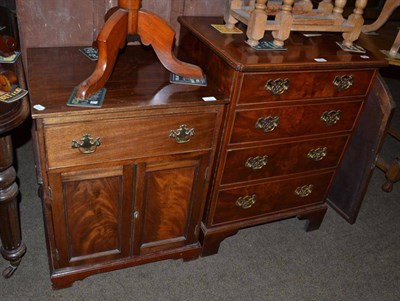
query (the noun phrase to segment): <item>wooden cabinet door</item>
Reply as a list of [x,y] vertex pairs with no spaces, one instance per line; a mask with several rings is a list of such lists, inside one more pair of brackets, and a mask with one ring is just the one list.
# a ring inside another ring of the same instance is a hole
[[183,247],[197,242],[202,211],[204,207],[206,172],[208,161],[208,154],[200,156],[186,155],[175,156],[162,161],[163,157],[156,162],[140,164],[138,170],[138,186],[135,203],[136,216],[134,254],[140,255]]
[[54,254],[55,266],[59,268],[116,259],[129,256],[130,252],[130,233],[132,212],[130,209],[133,178],[132,168],[118,166],[106,168],[88,169],[50,174],[50,186],[52,193],[52,210],[55,246]]

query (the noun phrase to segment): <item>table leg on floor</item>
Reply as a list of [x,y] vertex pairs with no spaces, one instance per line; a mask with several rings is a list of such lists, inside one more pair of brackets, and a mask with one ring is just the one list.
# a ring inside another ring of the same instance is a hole
[[16,171],[12,165],[13,161],[13,154],[11,136],[0,137],[0,202],[0,236],[2,245],[0,249],[1,256],[11,263],[2,273],[5,278],[10,278],[17,268],[20,263],[22,257],[26,251],[26,247],[21,238],[21,233],[17,200],[18,192],[19,192],[17,183],[15,182],[16,176]]

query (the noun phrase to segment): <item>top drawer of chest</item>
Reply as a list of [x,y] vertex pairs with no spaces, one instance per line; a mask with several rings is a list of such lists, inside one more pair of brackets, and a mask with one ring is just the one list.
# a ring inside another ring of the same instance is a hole
[[115,119],[45,126],[44,128],[48,168],[54,168],[124,160],[192,151],[210,149],[213,144],[214,133],[216,129],[217,120],[219,120],[217,112],[206,112],[198,114],[194,113],[184,115],[176,114],[168,114],[138,118]]
[[333,71],[312,71],[277,73],[250,73],[244,75],[240,91],[238,102],[240,104],[249,104],[289,100],[299,100],[325,98],[357,96],[364,97],[368,90],[372,78],[374,74],[374,70],[337,70]]

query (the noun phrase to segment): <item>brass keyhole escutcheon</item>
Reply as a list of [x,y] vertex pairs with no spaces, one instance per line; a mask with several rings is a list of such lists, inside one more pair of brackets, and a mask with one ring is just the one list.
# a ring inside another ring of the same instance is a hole
[[262,117],[258,119],[255,125],[256,129],[260,129],[267,133],[267,132],[271,132],[275,130],[278,127],[280,120],[279,116],[269,116],[265,117]]
[[327,154],[327,147],[320,147],[322,148],[311,149],[307,155],[308,158],[314,161],[321,161]]
[[300,186],[296,188],[294,193],[299,196],[303,198],[308,196],[312,193],[314,186],[311,184],[309,185]]
[[352,75],[339,75],[337,76],[336,76],[333,82],[333,84],[336,88],[337,90],[341,91],[346,90],[352,86],[354,80]]
[[320,119],[321,121],[325,122],[327,126],[331,126],[337,123],[341,118],[341,111],[339,110],[333,110],[329,111],[325,111],[322,115]]
[[181,144],[188,143],[194,135],[195,133],[195,129],[193,128],[189,128],[186,124],[182,124],[179,128],[175,130],[171,130],[169,136],[172,140],[173,138],[177,143]]
[[250,168],[254,170],[262,169],[263,167],[267,165],[268,161],[268,156],[266,155],[262,156],[260,156],[252,157],[248,158],[245,164],[245,167]]
[[72,141],[72,148],[78,149],[81,153],[85,154],[89,154],[94,153],[101,144],[101,140],[100,137],[94,138],[92,138],[90,134],[85,133],[79,141],[79,142],[75,140]]
[[248,195],[243,197],[239,197],[236,202],[235,204],[243,209],[248,209],[252,207],[256,202],[257,201],[256,196],[255,194],[251,194],[253,195]]
[[277,96],[282,94],[289,89],[290,83],[290,82],[288,78],[281,79],[283,78],[279,78],[275,79],[269,79],[265,86],[265,90],[271,93],[272,95]]

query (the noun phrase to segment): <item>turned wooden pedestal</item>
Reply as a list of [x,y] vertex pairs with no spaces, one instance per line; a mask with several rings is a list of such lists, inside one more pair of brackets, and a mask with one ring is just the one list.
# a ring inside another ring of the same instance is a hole
[[[21,239],[21,234],[17,198],[19,190],[16,181],[16,172],[13,166],[13,149],[11,135],[11,131],[20,125],[25,119],[29,112],[29,107],[28,100],[25,98],[9,104],[0,101],[0,236],[2,245],[0,250],[1,254],[6,260],[10,262],[10,266],[3,271],[3,277],[10,278],[18,266],[26,250],[26,246]],[[21,68],[20,62],[18,65]]]

